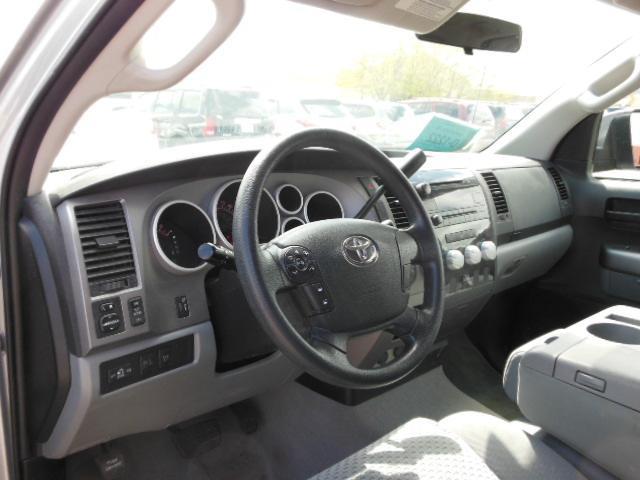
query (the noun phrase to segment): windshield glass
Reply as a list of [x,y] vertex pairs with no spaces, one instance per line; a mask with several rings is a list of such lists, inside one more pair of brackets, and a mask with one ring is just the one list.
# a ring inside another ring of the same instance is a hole
[[[575,0],[471,0],[462,10],[498,18],[522,25],[523,41],[519,53],[475,52],[469,56],[461,49],[419,41],[411,32],[330,12],[284,0],[247,0],[246,15],[237,30],[204,64],[176,86],[162,92],[117,94],[101,99],[90,108],[75,127],[53,169],[72,168],[114,161],[150,161],[158,151],[194,144],[216,145],[216,151],[239,142],[253,148],[268,140],[306,128],[323,127],[342,129],[360,136],[382,148],[420,148],[430,151],[480,151],[489,145],[562,84],[631,35],[638,17],[597,1]],[[171,33],[163,38],[173,39],[193,28],[188,18],[177,15],[166,20]]]

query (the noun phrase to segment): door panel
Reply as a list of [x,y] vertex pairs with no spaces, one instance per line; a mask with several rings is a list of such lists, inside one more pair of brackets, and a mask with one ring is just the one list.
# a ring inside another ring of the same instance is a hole
[[[580,135],[576,135],[578,127],[571,132],[560,147],[554,160],[570,187],[574,206],[574,242],[567,255],[551,275],[544,280],[548,285],[565,292],[569,302],[581,297],[604,307],[616,304],[640,305],[640,176],[634,181],[632,176],[640,172],[631,171],[626,180],[591,175],[593,165],[592,158],[597,151],[597,138],[608,137],[600,131],[599,116],[595,116],[581,130]],[[610,166],[616,166],[615,155]],[[610,173],[615,176],[615,169]]]

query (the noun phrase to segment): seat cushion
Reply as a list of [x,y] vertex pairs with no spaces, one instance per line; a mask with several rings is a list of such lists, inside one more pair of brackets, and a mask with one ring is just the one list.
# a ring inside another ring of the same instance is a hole
[[456,434],[478,454],[495,474],[501,479],[516,480],[543,479],[572,480],[584,480],[584,476],[540,439],[527,433],[519,426],[519,422],[509,422],[494,416],[476,412],[462,412],[450,416],[439,422],[440,426],[452,434]]
[[445,418],[441,423],[422,418],[413,419],[376,442],[315,476],[312,480],[344,480],[348,479],[367,480],[387,479],[402,480],[442,480],[551,479],[583,480],[582,476],[568,463],[540,441],[528,435],[516,426],[496,417],[474,412],[466,412]]
[[375,479],[393,479],[412,480],[423,479],[474,480],[497,480],[497,478],[474,451],[456,435],[445,431],[434,421],[422,418],[415,418],[371,445],[359,451],[314,477],[314,480]]

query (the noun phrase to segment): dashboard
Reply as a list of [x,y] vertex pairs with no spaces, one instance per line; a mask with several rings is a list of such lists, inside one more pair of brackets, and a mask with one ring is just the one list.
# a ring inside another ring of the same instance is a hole
[[[40,446],[43,456],[57,459],[115,437],[164,427],[254,395],[295,378],[301,372],[273,347],[249,311],[234,271],[217,271],[197,256],[197,246],[208,242],[233,249],[232,225],[237,192],[243,174],[256,152],[237,152],[144,166],[106,165],[65,181],[50,195],[68,270],[61,286],[72,305],[69,316],[63,320],[66,337],[68,383],[56,386],[48,426],[41,435]],[[545,274],[562,256],[571,243],[571,201],[561,173],[542,162],[516,157],[501,157],[476,154],[434,155],[411,179],[433,222],[446,265],[446,305],[441,334],[443,338],[467,325],[494,294]],[[292,155],[268,178],[259,204],[258,239],[265,244],[281,233],[318,220],[354,216],[382,181],[338,152],[310,148]],[[368,220],[390,222],[401,228],[408,226],[403,207],[389,191],[370,210]],[[420,305],[425,287],[420,272],[416,272],[411,291],[413,304]],[[402,152],[389,154],[399,162]]]

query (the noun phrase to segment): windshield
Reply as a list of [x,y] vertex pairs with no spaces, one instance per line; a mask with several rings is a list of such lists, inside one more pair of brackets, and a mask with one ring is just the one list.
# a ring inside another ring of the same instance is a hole
[[[55,163],[54,169],[72,168],[114,161],[150,161],[158,151],[196,144],[216,145],[216,151],[239,142],[248,148],[308,127],[326,127],[346,130],[386,149],[421,148],[428,151],[480,151],[488,146],[564,82],[631,35],[638,17],[597,1],[575,0],[471,0],[462,11],[496,17],[522,25],[523,43],[519,53],[475,52],[469,56],[460,48],[420,42],[411,32],[330,12],[283,0],[247,0],[245,17],[231,37],[208,60],[182,82],[166,91],[147,93],[125,93],[103,98],[91,107],[76,126]],[[171,40],[193,29],[188,17],[175,16],[168,19],[170,34],[159,37]]]

